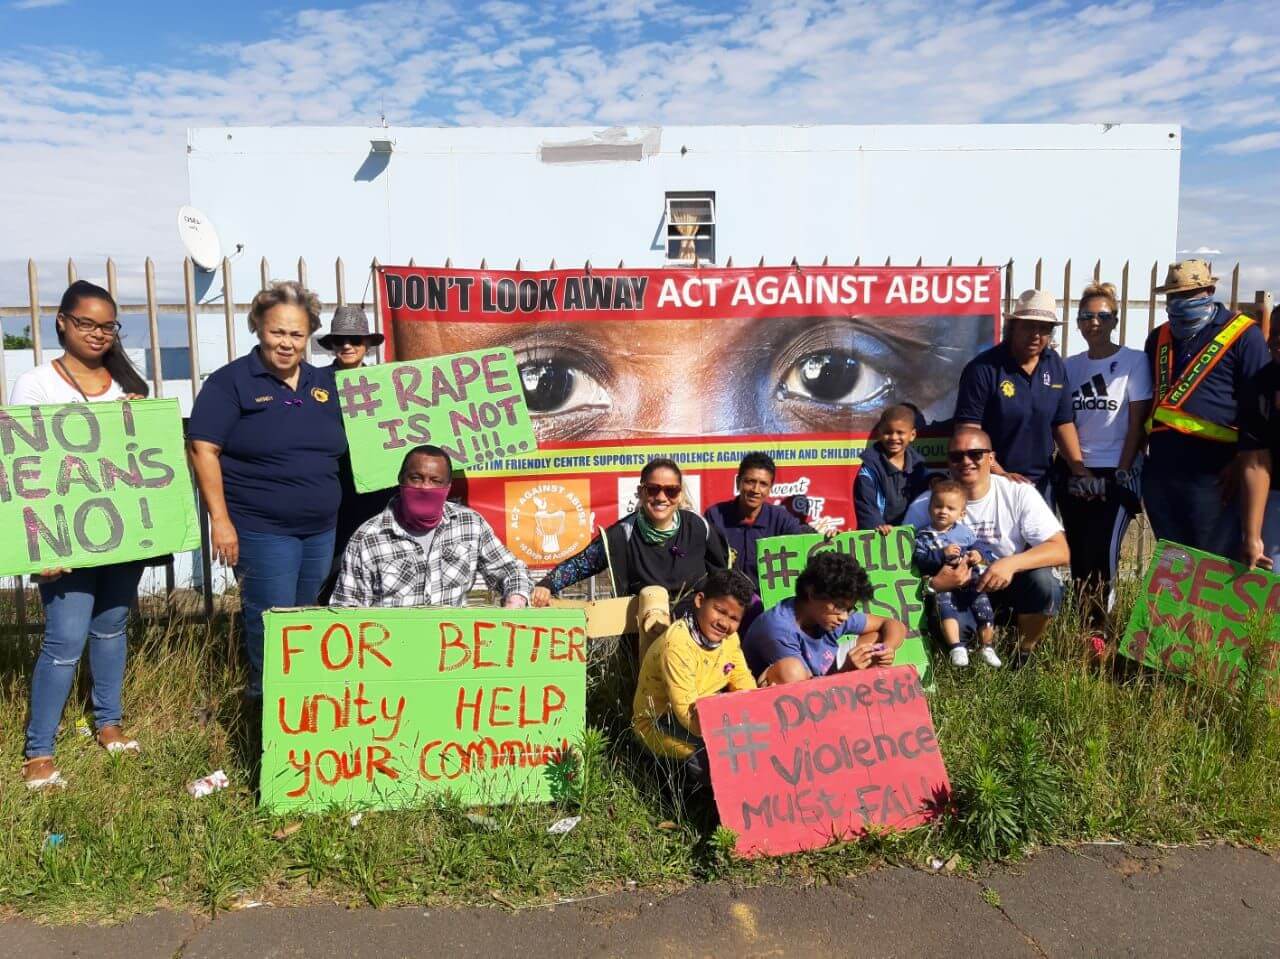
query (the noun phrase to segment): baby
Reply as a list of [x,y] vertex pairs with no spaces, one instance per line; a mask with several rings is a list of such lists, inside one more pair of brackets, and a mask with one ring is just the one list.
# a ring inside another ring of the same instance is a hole
[[965,513],[967,498],[963,487],[954,480],[942,479],[933,485],[929,503],[930,525],[917,531],[913,557],[919,571],[928,576],[936,574],[943,566],[962,567],[969,572],[966,585],[956,590],[936,592],[936,605],[951,663],[959,668],[969,664],[968,652],[961,640],[961,615],[970,611],[976,624],[980,645],[980,656],[984,663],[994,668],[1002,665],[994,649],[994,615],[989,596],[977,590],[976,585],[986,567],[993,559],[990,549],[978,543],[972,529],[959,520]]

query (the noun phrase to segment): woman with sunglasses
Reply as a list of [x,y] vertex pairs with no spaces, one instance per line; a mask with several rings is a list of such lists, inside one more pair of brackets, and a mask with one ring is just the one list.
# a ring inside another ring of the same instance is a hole
[[1144,439],[1144,422],[1150,410],[1153,391],[1150,364],[1142,351],[1122,346],[1113,341],[1118,319],[1118,306],[1113,283],[1092,283],[1082,292],[1076,324],[1088,348],[1066,360],[1071,401],[1084,464],[1096,478],[1089,489],[1073,483],[1065,467],[1055,467],[1055,493],[1070,549],[1073,585],[1082,603],[1093,646],[1101,653],[1103,638],[1098,632],[1105,624],[1105,615],[1111,608],[1120,547],[1132,516],[1141,509],[1137,471]]
[[692,590],[709,571],[728,567],[728,551],[721,534],[696,512],[680,508],[683,492],[683,478],[679,466],[669,458],[656,458],[644,467],[639,480],[637,509],[598,534],[584,550],[558,564],[532,591],[531,606],[546,606],[567,587],[608,569],[615,596],[636,595],[648,587],[660,587],[677,600]]
[[249,353],[217,370],[206,380],[193,407],[187,433],[190,455],[210,521],[213,556],[234,569],[241,591],[248,670],[245,698],[250,711],[260,706],[262,694],[263,612],[269,608],[313,605],[331,566],[336,520],[341,498],[337,463],[347,448],[332,374],[303,361],[306,342],[320,325],[320,298],[295,281],[275,281],[253,298],[247,323],[259,342]]
[[[362,493],[356,491],[349,452],[339,460],[339,480],[341,488],[341,500],[338,512],[333,554],[329,574],[319,596],[319,603],[327,604],[334,588],[343,555],[351,538],[364,522],[380,514],[393,498],[395,487]],[[369,320],[362,307],[347,304],[338,306],[333,316],[329,332],[317,339],[317,345],[333,354],[334,360],[328,371],[336,376],[338,371],[358,369],[365,365],[369,350],[382,344],[385,338],[381,333],[371,332]]]
[[[45,632],[32,677],[30,715],[26,736],[23,777],[30,790],[62,785],[66,782],[54,763],[54,739],[86,645],[89,651],[96,742],[110,753],[138,753],[140,744],[122,730],[122,690],[127,654],[126,627],[129,608],[135,600],[144,564],[129,562],[74,570],[50,569],[36,577],[45,614]],[[9,401],[13,405],[89,403],[145,398],[149,389],[122,349],[116,303],[107,289],[79,280],[64,292],[54,323],[63,355],[19,375]]]

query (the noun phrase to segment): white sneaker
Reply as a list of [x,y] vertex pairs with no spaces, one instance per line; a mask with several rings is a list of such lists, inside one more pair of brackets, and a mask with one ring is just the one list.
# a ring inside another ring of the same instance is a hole
[[950,649],[949,657],[952,665],[958,667],[967,667],[969,664],[969,658],[967,649],[962,645],[957,645]]
[[988,645],[982,645],[979,651],[980,658],[988,666],[994,668],[998,668],[1002,666],[1002,662],[997,655],[993,647]]

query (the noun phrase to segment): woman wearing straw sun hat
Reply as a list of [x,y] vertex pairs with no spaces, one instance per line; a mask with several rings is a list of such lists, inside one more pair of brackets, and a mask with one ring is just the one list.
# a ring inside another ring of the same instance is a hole
[[[367,520],[382,513],[395,492],[395,487],[363,493],[355,489],[349,451],[339,460],[339,477],[342,493],[336,524],[333,558],[329,575],[319,594],[318,603],[327,604],[335,585],[342,557],[353,534]],[[317,345],[334,354],[334,361],[329,370],[334,376],[339,371],[357,369],[364,366],[369,350],[384,343],[384,334],[370,331],[370,322],[363,309],[355,305],[339,305],[334,313],[329,331],[317,339]]]
[[1167,322],[1151,332],[1145,344],[1154,383],[1154,410],[1146,425],[1150,447],[1142,479],[1142,496],[1146,512],[1157,537],[1225,556],[1232,556],[1240,543],[1240,520],[1237,490],[1238,401],[1252,378],[1270,361],[1267,346],[1258,323],[1214,300],[1217,279],[1205,260],[1193,259],[1169,265],[1165,283],[1155,289],[1166,296]]
[[1055,296],[1042,290],[1023,291],[1007,319],[1003,341],[972,359],[961,374],[954,419],[956,429],[967,426],[981,429],[991,437],[995,459],[992,472],[1019,482],[1032,482],[1046,499],[1050,498],[1050,473],[1055,447],[1076,484],[1082,488],[1095,481],[1084,463],[1075,426],[1065,363],[1050,344],[1059,317]]

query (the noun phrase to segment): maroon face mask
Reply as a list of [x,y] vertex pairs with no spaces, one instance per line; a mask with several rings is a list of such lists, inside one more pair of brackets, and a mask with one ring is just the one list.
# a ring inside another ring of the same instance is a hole
[[420,534],[434,529],[441,523],[449,487],[418,487],[401,485],[399,489],[399,495],[396,508],[396,518],[407,532]]

